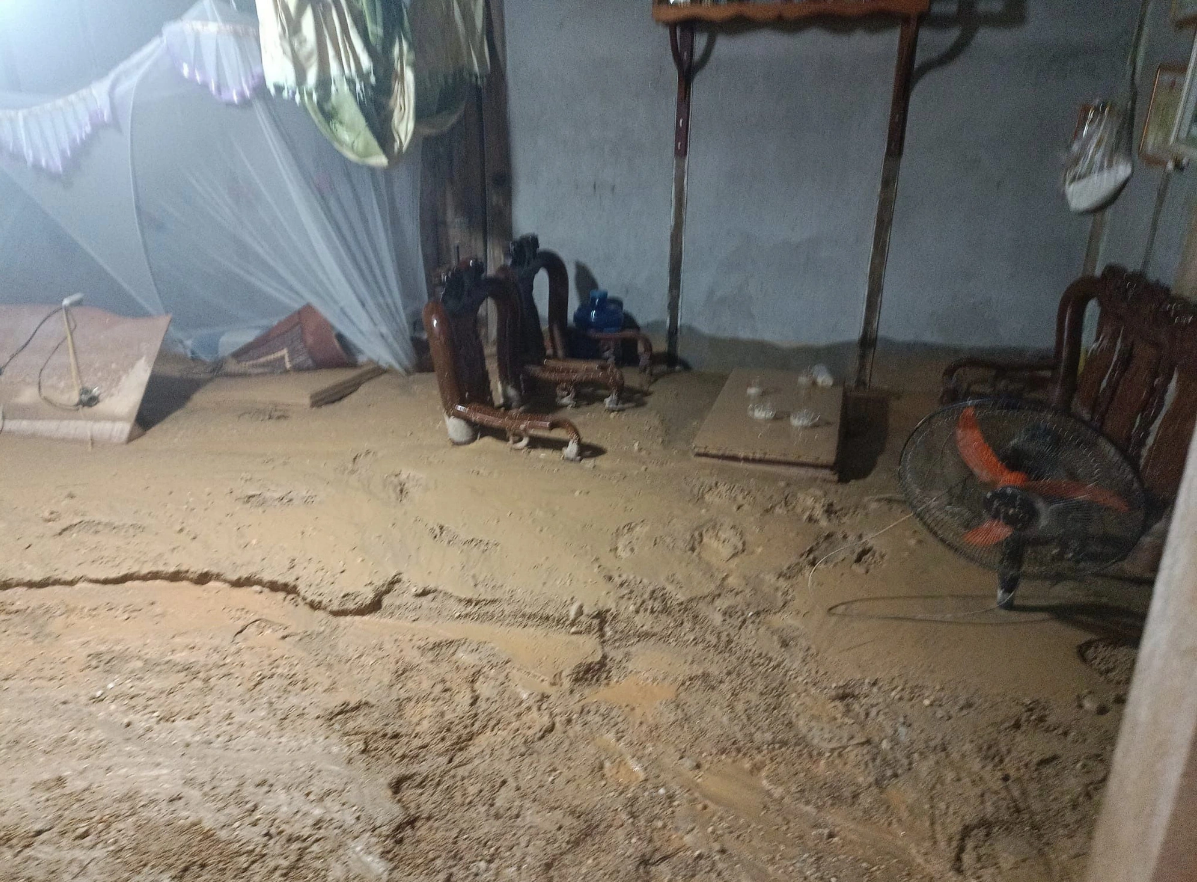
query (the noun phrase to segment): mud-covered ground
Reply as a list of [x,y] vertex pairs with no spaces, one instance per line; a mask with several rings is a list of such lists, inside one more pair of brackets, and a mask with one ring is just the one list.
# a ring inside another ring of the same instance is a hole
[[315,411],[271,403],[270,379],[221,380],[194,391],[185,381],[162,380],[151,393],[155,426],[126,448],[88,448],[0,436],[0,880],[670,880],[1074,880],[1080,877],[1113,746],[1147,589],[1115,581],[1026,585],[1018,613],[993,611],[994,577],[959,560],[917,525],[896,496],[896,454],[932,395],[877,396],[854,403],[844,484],[828,484],[691,458],[686,448],[723,379],[694,373],[660,378],[646,407],[615,415],[587,405],[572,416],[603,454],[574,466],[546,446],[518,452],[491,438],[456,450],[445,441],[431,376],[379,378],[343,402]]

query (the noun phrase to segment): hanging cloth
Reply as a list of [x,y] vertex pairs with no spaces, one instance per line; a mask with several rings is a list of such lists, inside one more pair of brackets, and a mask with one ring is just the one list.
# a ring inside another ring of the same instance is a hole
[[412,53],[406,9],[400,0],[256,0],[264,71],[268,85],[276,92],[292,97],[304,106],[326,137],[348,159],[374,167],[389,167],[408,149],[414,133],[415,113]]
[[486,32],[486,0],[412,0],[407,6],[400,0],[257,0],[263,65],[267,81],[274,91],[293,97],[306,108],[319,128],[343,155],[357,162],[377,167],[390,167],[404,154],[414,135],[444,132],[458,119],[473,90],[490,71]]
[[113,83],[123,71],[119,69],[103,79],[68,96],[23,107],[4,107],[8,100],[0,101],[0,148],[23,159],[28,165],[59,175],[65,172],[69,160],[91,137],[97,128],[113,123]]
[[450,128],[457,120],[475,88],[485,80],[490,67],[486,25],[486,0],[412,0],[408,12],[415,56],[416,127],[421,135],[438,134]]

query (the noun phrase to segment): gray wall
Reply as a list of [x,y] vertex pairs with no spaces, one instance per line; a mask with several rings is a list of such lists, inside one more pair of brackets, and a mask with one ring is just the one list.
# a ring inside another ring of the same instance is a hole
[[[1186,233],[1197,195],[1197,167],[1171,176],[1167,186],[1159,230],[1154,247],[1149,256],[1146,250],[1152,216],[1162,180],[1167,174],[1163,169],[1139,163],[1134,175],[1119,199],[1109,211],[1108,229],[1102,253],[1103,259],[1146,271],[1149,275],[1170,284],[1174,281]],[[1144,40],[1143,69],[1140,82],[1135,131],[1137,139],[1142,130],[1157,69],[1161,63],[1187,65],[1194,44],[1193,29],[1178,30],[1172,26],[1169,13],[1172,4],[1163,0],[1154,0]]]
[[[960,346],[1048,346],[1061,289],[1080,272],[1090,221],[1068,213],[1060,190],[1063,156],[1081,103],[1117,91],[1138,6],[1133,0],[964,0],[936,4],[922,39],[888,275],[882,334],[896,340]],[[897,37],[896,28],[879,24],[853,28],[752,29],[720,34],[695,86],[682,318],[694,351],[709,337],[824,345],[853,340],[859,332]],[[643,322],[658,328],[665,318],[675,79],[665,29],[650,20],[647,0],[506,0],[516,230],[540,233],[543,244],[584,265]],[[1142,247],[1140,230],[1122,229],[1119,245],[1131,252]]]

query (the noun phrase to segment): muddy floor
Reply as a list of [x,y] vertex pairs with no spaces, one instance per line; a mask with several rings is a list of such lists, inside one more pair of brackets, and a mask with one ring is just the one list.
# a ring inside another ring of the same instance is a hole
[[687,447],[723,378],[692,373],[659,378],[645,407],[614,415],[588,404],[571,415],[602,454],[572,466],[551,446],[515,452],[495,438],[452,449],[445,440],[432,376],[382,377],[339,404],[313,411],[274,401],[269,378],[192,383],[177,374],[154,381],[148,435],[123,448],[89,448],[0,436],[0,880],[620,880],[960,880],[1028,882],[1080,879],[1118,725],[1149,589],[1113,580],[1025,585],[1019,612],[994,611],[994,577],[954,557],[907,515],[896,490],[896,458],[907,432],[933,405],[933,394],[878,395],[853,401],[844,484],[694,460]]

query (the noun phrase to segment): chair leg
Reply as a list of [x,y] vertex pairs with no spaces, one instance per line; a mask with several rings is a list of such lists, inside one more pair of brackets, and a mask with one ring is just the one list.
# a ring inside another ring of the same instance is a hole
[[478,436],[478,429],[468,421],[458,416],[446,415],[445,420],[447,432],[450,440],[454,445],[466,445],[476,440]]

